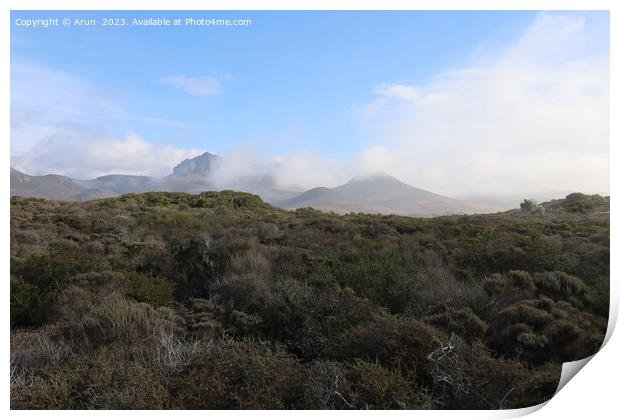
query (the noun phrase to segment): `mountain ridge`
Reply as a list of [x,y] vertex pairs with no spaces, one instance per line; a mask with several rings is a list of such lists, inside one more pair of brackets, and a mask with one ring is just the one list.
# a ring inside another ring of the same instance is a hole
[[[356,203],[358,207],[368,210],[363,212],[417,216],[432,216],[453,214],[489,213],[499,211],[497,209],[447,197],[418,188],[409,185],[388,174],[381,173],[355,177],[343,185],[332,188],[321,187],[309,190],[297,196],[279,203],[281,207],[293,209],[303,207],[314,207],[321,210],[333,211],[337,213],[345,213],[351,211],[352,204]],[[320,197],[315,194],[320,190]]]
[[[303,207],[312,207],[322,211],[331,211],[342,214],[352,212],[378,214],[392,214],[410,216],[433,216],[451,214],[489,213],[498,211],[498,209],[444,196],[409,185],[388,174],[382,173],[356,176],[344,184],[331,188],[322,186],[303,191],[281,190],[269,175],[253,178],[241,179],[227,185],[225,189],[234,189],[260,195],[263,199],[276,207],[287,209],[295,209]],[[52,199],[83,201],[98,198],[112,197],[129,193],[139,193],[152,191],[197,193],[203,191],[220,190],[211,177],[221,161],[219,156],[206,152],[193,158],[184,160],[173,168],[172,173],[163,177],[155,177],[136,175],[110,174],[87,180],[80,180],[60,175],[30,176],[11,167],[11,195]]]

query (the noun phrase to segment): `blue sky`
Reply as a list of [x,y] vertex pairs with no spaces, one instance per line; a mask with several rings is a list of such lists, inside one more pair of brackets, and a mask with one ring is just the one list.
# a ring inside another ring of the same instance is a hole
[[[590,70],[608,71],[608,16],[604,13],[544,13],[523,11],[395,12],[155,12],[51,12],[11,12],[11,28],[13,136],[12,154],[24,170],[62,172],[75,176],[99,175],[107,170],[131,170],[126,163],[112,164],[90,171],[73,161],[63,165],[62,156],[26,158],[43,144],[62,142],[64,136],[74,142],[122,141],[132,135],[153,147],[161,146],[176,150],[174,156],[207,150],[227,155],[248,144],[268,159],[306,154],[326,165],[359,166],[365,155],[380,147],[395,155],[415,144],[417,157],[423,144],[435,153],[417,162],[417,171],[399,167],[398,176],[438,189],[449,190],[445,181],[432,183],[433,166],[454,146],[447,143],[443,151],[427,139],[414,139],[412,133],[424,133],[425,138],[438,130],[418,121],[426,110],[415,95],[462,92],[451,85],[468,69],[493,70],[509,57],[520,54],[516,66],[523,66],[524,84],[532,73],[539,78],[547,66],[562,74],[564,68],[582,72],[575,64],[585,61],[591,65],[586,76],[595,78]],[[16,20],[48,17],[90,18],[207,17],[253,20],[250,27],[101,27],[71,27],[25,28],[15,24]],[[601,86],[580,86],[573,99],[585,103],[583,93]],[[496,151],[485,142],[475,160]],[[486,104],[476,111],[481,115],[493,104]],[[165,162],[153,172],[166,173]],[[413,172],[427,172],[425,176],[416,179]],[[547,48],[542,53],[533,47],[540,44]],[[346,175],[332,175],[333,183]],[[565,90],[563,86],[554,86],[553,92]],[[447,179],[448,174],[437,174],[438,179]],[[512,81],[522,83],[518,73]],[[427,118],[438,118],[439,110]],[[601,105],[599,96],[592,107]],[[529,42],[527,51],[519,45]],[[507,90],[506,99],[515,96]],[[554,184],[549,189],[562,189]]]
[[[420,84],[436,73],[468,59],[474,48],[481,43],[498,44],[512,37],[531,21],[533,12],[451,12],[239,12],[235,13],[183,12],[150,12],[95,13],[99,17],[175,17],[196,16],[252,19],[252,27],[74,28],[25,29],[12,25],[12,53],[14,58],[79,75],[107,92],[114,92],[125,107],[137,110],[143,116],[164,119],[187,125],[187,130],[135,121],[109,128],[120,136],[128,129],[159,143],[175,142],[181,146],[224,151],[237,142],[251,140],[274,143],[277,149],[300,147],[331,155],[345,156],[358,152],[367,136],[356,124],[356,108],[371,100],[373,87],[384,80]],[[171,75],[226,78],[219,94],[206,97],[195,97],[161,84],[160,80]],[[14,12],[11,18],[66,17],[92,17],[94,13],[46,13]]]

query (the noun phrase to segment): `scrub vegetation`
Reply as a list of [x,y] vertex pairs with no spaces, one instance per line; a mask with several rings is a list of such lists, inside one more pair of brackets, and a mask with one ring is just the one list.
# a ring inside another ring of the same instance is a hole
[[223,191],[193,195],[181,193],[144,193],[78,203],[14,197],[11,201],[11,405],[15,409],[489,409],[531,406],[551,398],[557,386],[562,363],[591,355],[600,348],[606,331],[609,300],[609,198],[575,195],[548,203],[544,211],[530,201],[513,211],[488,215],[421,218],[359,214],[337,215],[308,208],[291,211],[276,209],[252,194]]

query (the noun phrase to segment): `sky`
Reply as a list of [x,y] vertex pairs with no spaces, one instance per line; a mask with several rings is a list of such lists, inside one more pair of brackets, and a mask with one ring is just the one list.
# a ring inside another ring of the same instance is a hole
[[[609,194],[609,15],[605,12],[469,11],[346,12],[328,11],[197,12],[185,11],[86,12],[11,12],[11,165],[31,175],[55,173],[83,179],[114,173],[166,176],[179,161],[207,151],[223,156],[222,183],[239,176],[271,175],[281,187],[301,189],[342,184],[353,176],[385,171],[414,186],[447,195],[491,201],[492,197],[547,196],[574,191]],[[252,19],[251,26],[101,26],[103,18],[139,19],[158,18]],[[97,26],[23,27],[24,20],[45,18],[97,19]]]

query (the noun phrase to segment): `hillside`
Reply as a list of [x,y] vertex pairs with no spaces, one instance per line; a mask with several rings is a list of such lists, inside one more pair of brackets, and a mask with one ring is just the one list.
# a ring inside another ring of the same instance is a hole
[[348,198],[363,201],[373,205],[381,205],[395,210],[396,214],[419,216],[428,216],[450,214],[490,213],[497,210],[486,206],[482,206],[446,197],[408,185],[391,176],[382,174],[366,177],[358,177],[341,186],[333,189]]
[[157,177],[117,174],[104,175],[93,179],[74,179],[59,175],[52,174],[41,176],[34,176],[28,175],[11,168],[11,196],[30,197],[63,200],[73,200],[82,201],[131,193],[138,193],[158,191],[173,192],[186,192],[195,193],[215,189],[207,178],[221,158],[208,152],[191,159],[186,159],[173,168],[172,174],[162,177]]
[[[606,331],[609,296],[609,201],[576,212],[559,208],[545,213],[518,210],[488,215],[424,218],[355,214],[341,216],[308,209],[285,211],[272,207],[253,195],[225,190],[192,195],[181,193],[144,193],[84,202],[66,202],[12,197],[11,203],[11,408],[23,408],[193,408],[295,408],[342,409],[379,408],[487,409],[526,407],[549,399],[557,388],[562,362],[587,357],[599,349]],[[317,195],[340,199],[329,191],[318,190]]]
[[33,176],[25,174],[11,168],[10,182],[11,196],[37,197],[42,198],[62,200],[78,200],[82,201],[106,197],[111,197],[117,195],[112,191],[107,190],[100,188],[81,185],[69,178],[61,175],[55,175]]
[[345,184],[335,188],[317,187],[304,192],[281,188],[269,174],[233,177],[225,183],[217,182],[216,170],[222,162],[220,157],[207,152],[191,159],[186,159],[174,167],[171,174],[163,177],[156,177],[116,174],[107,175],[88,180],[79,180],[57,175],[47,175],[43,177],[34,177],[11,169],[11,196],[69,200],[86,200],[132,193],[155,192],[178,192],[197,193],[225,189],[230,189],[259,195],[265,201],[283,209],[294,209],[306,207],[343,214],[354,212],[376,214],[393,214],[425,217],[452,214],[493,213],[497,209],[447,197],[410,186],[388,175],[383,174],[363,177],[355,177]]
[[462,214],[491,213],[498,210],[493,208],[453,199],[408,185],[386,174],[379,174],[370,176],[356,177],[345,184],[331,189],[324,187],[312,189],[292,198],[275,203],[279,207],[290,209],[309,207],[324,211],[331,211],[341,214],[353,212],[389,214],[427,217],[451,214]]
[[332,211],[339,214],[344,214],[353,212],[357,212],[373,214],[382,213],[386,214],[395,213],[392,209],[379,206],[375,206],[362,202],[351,200],[334,190],[324,187],[319,187],[307,191],[297,196],[278,202],[276,206],[286,209],[294,209],[310,207],[319,210],[328,212]]

